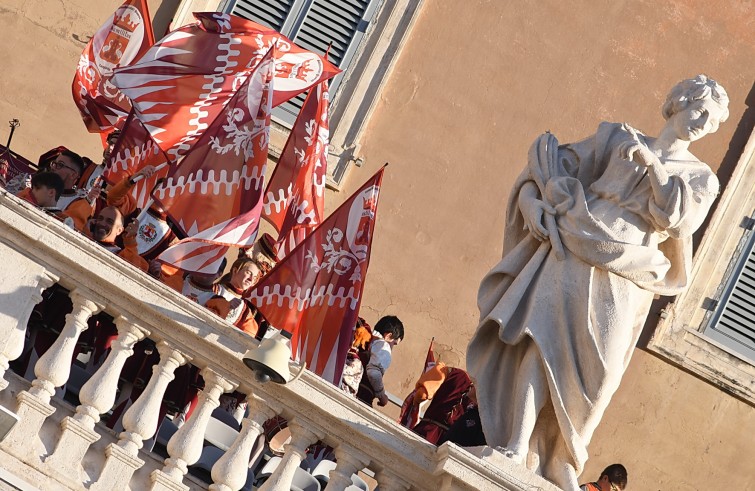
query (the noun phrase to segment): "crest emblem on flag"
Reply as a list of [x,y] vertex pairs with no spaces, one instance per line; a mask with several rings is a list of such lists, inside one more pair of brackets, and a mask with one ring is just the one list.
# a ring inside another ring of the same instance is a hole
[[149,243],[154,242],[157,236],[157,231],[153,224],[147,223],[140,228],[139,231],[140,238],[145,242]]
[[146,0],[126,0],[98,30],[82,52],[72,85],[73,98],[79,109],[85,124],[90,132],[108,132],[125,119],[131,109],[131,104],[127,97],[116,88],[111,79],[116,68],[129,65],[147,51],[154,41],[151,23],[147,9]]
[[106,32],[103,40],[102,35],[98,32],[94,39],[95,62],[101,74],[110,76],[115,67],[123,63],[128,63],[134,60],[143,42],[145,33],[144,24],[145,20],[139,9],[132,5],[124,5],[114,13],[112,28]]

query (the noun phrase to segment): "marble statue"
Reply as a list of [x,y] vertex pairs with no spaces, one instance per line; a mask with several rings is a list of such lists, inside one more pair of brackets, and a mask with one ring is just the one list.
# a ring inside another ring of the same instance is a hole
[[478,295],[480,322],[467,350],[467,367],[477,386],[481,420],[488,444],[567,490],[577,489],[577,479],[587,458],[587,446],[629,362],[654,296],[679,294],[687,283],[692,261],[691,235],[701,226],[720,188],[715,173],[688,150],[689,144],[716,130],[728,116],[728,97],[721,85],[701,74],[673,87],[661,111],[667,122],[657,138],[650,137],[626,124],[601,123],[594,135],[575,144],[561,145],[550,132],[538,137],[530,149],[527,167],[515,183],[508,204],[502,260],[483,278]]

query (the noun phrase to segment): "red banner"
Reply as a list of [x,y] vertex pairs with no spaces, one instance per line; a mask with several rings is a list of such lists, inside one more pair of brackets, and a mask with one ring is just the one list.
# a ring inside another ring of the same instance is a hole
[[301,109],[267,187],[263,211],[263,215],[279,233],[279,250],[291,251],[292,238],[294,247],[306,234],[292,234],[294,229],[313,228],[320,224],[324,215],[324,196],[329,138],[328,113],[328,94],[327,81],[323,81],[310,91]]
[[99,133],[112,131],[119,120],[125,119],[131,108],[129,99],[114,86],[111,79],[115,68],[128,65],[145,53],[154,42],[152,27],[145,0],[126,0],[100,28],[89,42],[82,53],[72,86],[73,98],[79,109],[85,124],[90,132]]
[[291,332],[293,353],[298,360],[306,361],[311,370],[334,384],[339,385],[362,297],[362,292],[370,256],[370,250],[383,171],[382,168],[317,228],[256,285],[248,297],[274,327]]
[[167,156],[154,141],[149,133],[138,119],[131,112],[125,122],[120,137],[114,146],[109,161],[105,163],[105,168],[103,172],[103,177],[110,185],[114,185],[126,178],[135,174],[148,165],[163,167],[150,178],[139,180],[133,188],[132,193],[139,208],[144,208],[151,197],[150,192],[156,184],[158,180],[165,177],[169,171],[170,160]]
[[202,242],[228,246],[248,247],[252,245],[256,237],[262,205],[263,184],[268,153],[269,129],[274,80],[274,49],[271,49],[235,93],[227,105],[180,163],[172,170],[164,184],[153,195],[188,238],[164,252],[160,259],[182,269],[182,258],[195,255],[197,246],[187,243]]
[[16,194],[22,190],[26,185],[25,178],[30,175],[36,172],[36,166],[31,162],[2,145],[0,145],[0,187],[6,188],[11,194]]
[[341,71],[321,56],[298,47],[278,32],[242,18],[217,12],[207,13],[194,13],[197,23],[182,27],[170,33],[155,45],[134,65],[116,70],[114,84],[131,99],[139,117],[156,140],[171,157],[184,155],[223,108],[249,72],[274,45],[276,52],[276,76],[273,106],[280,104],[316,84],[337,74]]

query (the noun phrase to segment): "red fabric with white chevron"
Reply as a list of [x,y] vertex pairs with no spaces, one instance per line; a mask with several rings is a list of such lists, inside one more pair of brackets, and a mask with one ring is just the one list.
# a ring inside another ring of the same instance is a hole
[[[324,81],[311,89],[302,107],[266,189],[263,216],[278,232],[279,253],[290,251],[309,232],[300,229],[312,229],[321,223],[324,213],[324,196],[329,138],[328,113],[328,82]],[[297,228],[300,232],[294,233]]]
[[160,254],[159,259],[182,269],[204,273],[218,271],[213,263],[203,263],[201,270],[191,269],[183,258],[193,257],[203,242],[224,246],[250,247],[256,238],[262,206],[263,184],[268,153],[269,129],[275,70],[274,49],[270,49],[234,95],[224,109],[210,125],[181,163],[173,168],[165,182],[153,195],[188,238]]
[[337,74],[341,71],[321,56],[298,47],[278,32],[242,18],[217,12],[194,14],[198,22],[180,28],[170,33],[157,43],[134,65],[117,70],[114,79],[115,85],[131,99],[138,116],[164,150],[172,157],[184,155],[222,109],[248,73],[272,46],[276,47],[276,85],[273,106],[280,104],[320,82]]
[[382,168],[331,215],[257,284],[247,297],[256,305],[272,326],[292,333],[292,347],[295,358],[306,362],[310,369],[335,385],[339,385],[361,301],[364,282],[368,267],[379,194],[383,172]]
[[[167,156],[154,141],[149,133],[138,119],[131,112],[125,122],[120,137],[114,146],[109,161],[105,163],[103,177],[110,185],[114,185],[126,178],[132,176],[148,165],[157,167],[171,160]],[[170,170],[168,166],[165,166],[148,179],[141,179],[133,186],[132,193],[139,208],[144,208],[151,197],[150,192],[158,180],[166,176]]]
[[85,124],[90,132],[108,132],[114,129],[118,121],[126,118],[131,108],[131,104],[127,97],[112,84],[111,78],[116,67],[128,65],[145,53],[154,42],[152,27],[147,7],[146,0],[126,0],[100,28],[88,43],[82,53],[72,85],[73,98],[80,111]]

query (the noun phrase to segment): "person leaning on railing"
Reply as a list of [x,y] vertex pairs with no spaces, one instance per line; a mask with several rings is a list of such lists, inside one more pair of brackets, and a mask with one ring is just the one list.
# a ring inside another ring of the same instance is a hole
[[372,335],[369,351],[369,360],[363,360],[365,371],[356,397],[371,406],[377,397],[379,406],[385,406],[389,399],[384,387],[383,380],[385,372],[391,364],[393,347],[399,344],[404,337],[404,326],[397,316],[385,316],[376,323]]

